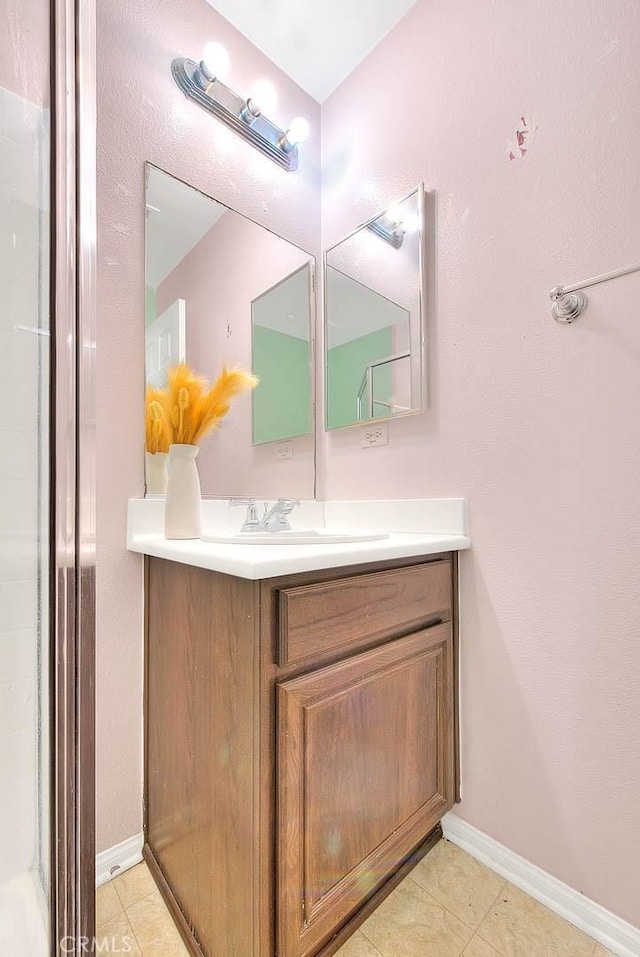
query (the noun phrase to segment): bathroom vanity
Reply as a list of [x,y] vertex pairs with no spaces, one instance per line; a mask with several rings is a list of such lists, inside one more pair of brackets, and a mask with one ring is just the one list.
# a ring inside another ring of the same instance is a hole
[[[333,566],[262,577],[225,573],[213,546],[131,535],[129,547],[146,553],[146,717],[145,856],[193,954],[211,957],[310,957],[331,955],[442,834],[437,823],[457,799],[457,549],[468,547],[468,539],[459,535],[399,534],[384,542],[334,546]],[[292,565],[296,546],[266,546]],[[248,550],[251,546],[230,546],[224,554]]]
[[[217,370],[199,366],[205,357],[249,369],[259,377],[251,402],[237,402],[232,423],[209,436],[197,459],[203,489],[208,496],[234,495],[231,503],[249,508],[245,519],[223,499],[205,499],[202,541],[164,540],[162,500],[130,502],[128,548],[146,555],[145,856],[193,954],[213,957],[329,957],[440,835],[439,820],[457,798],[457,550],[467,548],[465,503],[460,500],[375,502],[303,502],[290,529],[279,519],[316,490],[314,349],[318,324],[315,257],[215,198],[146,163],[146,382],[162,390],[170,367],[185,361],[210,379]],[[371,425],[426,410],[426,251],[433,219],[422,184],[324,252],[325,429],[334,430]],[[149,479],[164,468],[158,434],[148,450],[147,491],[161,493],[166,485]],[[260,518],[255,497],[275,499],[286,489],[288,495]],[[362,445],[377,444],[375,432],[350,433]]]

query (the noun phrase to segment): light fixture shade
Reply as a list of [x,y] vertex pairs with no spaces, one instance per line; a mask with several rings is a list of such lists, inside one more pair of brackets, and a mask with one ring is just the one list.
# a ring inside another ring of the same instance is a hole
[[420,216],[415,212],[410,212],[404,216],[401,223],[403,230],[408,233],[416,232],[420,229],[421,223]]
[[218,42],[210,42],[205,47],[202,61],[210,78],[217,78],[224,79],[228,72],[230,64],[230,59],[226,50],[222,44]]
[[261,114],[271,115],[277,104],[277,93],[276,89],[272,83],[265,79],[259,79],[251,88],[249,96],[251,100],[258,108]]
[[386,213],[386,218],[388,221],[396,226],[403,226],[404,224],[405,212],[403,208],[400,204],[396,204],[390,207],[389,207]]
[[286,134],[286,137],[291,146],[295,146],[303,142],[308,138],[310,131],[310,127],[308,121],[302,117],[295,117],[292,121]]

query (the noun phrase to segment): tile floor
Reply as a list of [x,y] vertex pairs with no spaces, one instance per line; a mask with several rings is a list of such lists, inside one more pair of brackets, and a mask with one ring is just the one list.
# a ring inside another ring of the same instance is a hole
[[[381,905],[339,952],[338,957],[614,957],[606,949],[488,869],[451,843],[442,840]],[[188,957],[188,953],[161,899],[146,865],[141,863],[97,891],[97,937],[109,939],[101,953],[127,952],[132,957]]]

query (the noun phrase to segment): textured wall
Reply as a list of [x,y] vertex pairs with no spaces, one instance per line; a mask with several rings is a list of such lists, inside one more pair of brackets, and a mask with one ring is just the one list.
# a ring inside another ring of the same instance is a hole
[[[145,159],[234,208],[316,255],[319,250],[319,107],[231,27],[203,0],[98,0],[98,342],[97,399],[98,441],[97,693],[98,781],[98,851],[141,831],[142,721],[142,561],[125,550],[126,499],[143,493],[143,415],[145,295],[144,266],[144,163]],[[277,167],[180,94],[170,74],[171,59],[178,55],[198,56],[209,39],[221,40],[231,55],[230,82],[240,90],[262,75],[273,81],[281,98],[274,117],[282,122],[298,114],[306,115],[313,127],[299,172],[294,176]]]
[[426,415],[389,424],[389,446],[362,451],[353,432],[330,434],[323,442],[322,495],[329,498],[463,495],[469,499],[473,552],[462,559],[462,668],[463,816],[479,829],[640,927],[640,711],[638,707],[640,592],[640,444],[637,431],[640,408],[640,274],[589,291],[590,309],[573,327],[560,326],[551,319],[548,289],[639,260],[640,247],[640,127],[638,115],[640,8],[633,0],[573,0],[524,4],[509,0],[422,0],[323,106],[323,245],[328,246],[421,180],[434,192],[435,274],[430,328],[430,409]]

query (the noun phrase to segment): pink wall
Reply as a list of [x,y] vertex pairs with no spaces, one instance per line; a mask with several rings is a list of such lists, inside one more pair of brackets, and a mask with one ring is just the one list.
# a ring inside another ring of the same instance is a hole
[[[577,0],[529,5],[507,0],[422,0],[323,106],[323,243],[326,247],[422,179],[435,196],[436,286],[429,331],[431,407],[425,416],[390,423],[388,447],[362,451],[351,431],[323,437],[321,495],[331,498],[361,497],[464,496],[469,499],[473,552],[462,559],[463,818],[625,919],[640,927],[640,711],[638,704],[640,593],[640,446],[637,421],[640,408],[640,276],[631,276],[589,291],[590,309],[574,326],[564,327],[551,320],[548,290],[640,259],[640,125],[636,122],[639,69],[640,6],[632,0]],[[526,155],[509,161],[506,143],[513,140],[522,115],[539,126]]]
[[[100,357],[97,371],[98,517],[97,619],[98,850],[103,850],[141,831],[142,723],[142,560],[125,551],[127,498],[143,494],[143,410],[145,306],[144,255],[144,163],[146,159],[275,231],[314,254],[319,254],[319,107],[202,0],[174,0],[168,5],[145,0],[98,0],[98,349]],[[242,91],[260,75],[272,80],[281,98],[274,117],[282,123],[299,113],[309,119],[313,134],[301,149],[301,168],[296,175],[286,173],[181,95],[170,74],[171,59],[179,54],[197,57],[209,39],[220,39],[231,56],[230,82]]]
[[[213,381],[225,363],[251,369],[252,357],[251,322],[251,302],[309,261],[309,255],[233,211],[227,211],[158,287],[156,309],[158,316],[179,297],[186,301],[187,329],[187,360],[193,368]],[[203,494],[209,496],[314,498],[314,456],[312,435],[293,439],[294,454],[291,460],[277,460],[274,444],[252,447],[252,399],[249,394],[236,398],[220,429],[202,443],[198,464]]]

